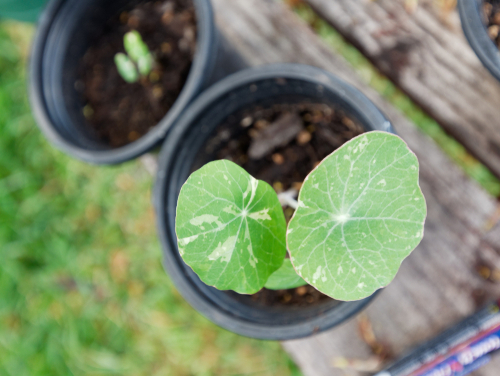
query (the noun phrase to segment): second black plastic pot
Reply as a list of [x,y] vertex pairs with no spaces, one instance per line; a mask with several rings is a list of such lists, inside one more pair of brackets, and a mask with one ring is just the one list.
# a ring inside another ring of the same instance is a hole
[[278,103],[290,103],[307,101],[329,104],[344,111],[346,115],[358,121],[367,131],[376,130],[393,132],[390,123],[371,101],[354,88],[322,70],[308,66],[284,64],[264,67],[240,72],[221,81],[202,94],[184,113],[167,137],[160,154],[158,175],[155,190],[154,201],[166,270],[185,299],[198,311],[218,325],[239,334],[262,339],[281,340],[295,339],[315,334],[340,324],[362,310],[374,296],[355,302],[341,302],[329,301],[309,308],[274,308],[257,305],[247,296],[229,292],[220,291],[201,282],[197,275],[184,263],[178,252],[175,230],[175,220],[177,200],[181,187],[192,171],[200,167],[206,161],[201,161],[196,156],[216,128],[228,117],[243,109],[257,105],[266,106]]
[[87,49],[102,32],[109,18],[141,1],[137,0],[51,0],[40,19],[32,52],[30,70],[30,96],[33,113],[37,122],[47,139],[60,149],[74,157],[95,164],[114,164],[124,162],[145,153],[161,143],[168,131],[188,104],[198,95],[201,90],[220,78],[242,68],[242,63],[238,56],[221,37],[214,24],[212,8],[209,0],[193,0],[197,19],[197,49],[188,78],[181,93],[168,113],[151,131],[136,141],[119,148],[112,148],[102,143],[90,132],[82,111],[83,105],[80,95],[75,88],[80,62]]
[[458,5],[463,31],[469,43],[476,54],[483,64],[497,80],[500,80],[500,52],[498,48],[490,38],[486,28],[482,10],[483,0],[459,0]]

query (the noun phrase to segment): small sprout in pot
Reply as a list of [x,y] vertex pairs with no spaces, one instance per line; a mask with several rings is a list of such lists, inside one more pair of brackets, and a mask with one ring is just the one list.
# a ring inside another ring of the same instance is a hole
[[115,55],[115,63],[119,73],[126,82],[133,83],[137,82],[141,76],[146,77],[151,73],[154,65],[154,59],[152,54],[143,40],[138,31],[132,31],[125,34],[124,39],[124,47],[127,54],[119,53]]
[[[192,174],[181,189],[177,206],[176,229],[179,251],[183,259],[198,275],[202,281],[221,290],[232,290],[242,294],[254,294],[264,287],[272,289],[287,289],[309,284],[321,292],[337,300],[350,301],[363,299],[388,284],[395,276],[402,262],[422,240],[427,205],[418,183],[418,159],[398,136],[377,131],[363,134],[351,140],[323,160],[306,178],[300,190],[296,211],[287,228],[283,211],[277,194],[267,183],[255,179],[239,166],[227,160],[211,162]],[[290,258],[286,260],[287,247]]]

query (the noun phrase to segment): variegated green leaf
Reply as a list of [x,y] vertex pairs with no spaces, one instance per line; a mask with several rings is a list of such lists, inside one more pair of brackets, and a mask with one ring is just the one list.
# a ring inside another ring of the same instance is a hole
[[239,293],[248,294],[255,293],[263,287],[270,275],[282,266],[286,251],[286,224],[282,208],[275,192],[267,183],[255,179],[239,166],[228,160],[211,162],[192,174],[182,188],[178,200],[176,223],[176,230],[179,251],[184,260],[198,275],[202,281],[221,290],[233,290]]
[[418,183],[418,159],[398,136],[383,132],[370,132],[359,136],[344,145],[329,156],[306,178],[299,195],[299,206],[290,223],[287,238],[291,259],[296,271],[312,286],[335,299],[349,301],[362,299],[388,284],[395,276],[402,262],[421,241],[426,213],[426,204]]

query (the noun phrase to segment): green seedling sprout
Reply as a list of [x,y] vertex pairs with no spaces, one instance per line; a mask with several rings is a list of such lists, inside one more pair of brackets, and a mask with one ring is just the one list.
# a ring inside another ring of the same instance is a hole
[[119,53],[115,55],[115,63],[119,73],[126,82],[131,83],[137,82],[141,76],[148,76],[151,72],[153,68],[154,62],[153,56],[144,42],[138,31],[132,31],[125,34],[124,39],[124,47],[127,54]]
[[[234,163],[224,160],[209,163],[191,175],[181,189],[177,207],[176,230],[180,255],[205,283],[221,290],[232,290],[244,294],[253,294],[264,287],[272,289],[286,289],[308,284],[334,299],[346,301],[359,300],[369,296],[393,280],[402,262],[421,242],[426,214],[425,200],[418,183],[419,164],[416,157],[403,140],[392,134],[377,131],[363,134],[349,141],[323,160],[305,179],[295,204],[291,203],[290,191],[281,198],[267,183],[255,179]],[[287,228],[280,200],[297,208]],[[289,259],[284,259],[288,250]]]

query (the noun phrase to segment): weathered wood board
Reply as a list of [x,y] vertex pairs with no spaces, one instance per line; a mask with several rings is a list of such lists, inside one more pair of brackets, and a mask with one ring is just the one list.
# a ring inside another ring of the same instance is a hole
[[[461,172],[429,138],[420,133],[416,127],[372,89],[366,86],[342,58],[332,53],[309,28],[279,1],[271,0],[213,0],[218,24],[224,35],[252,65],[279,62],[299,62],[321,67],[334,73],[360,89],[378,105],[392,121],[397,131],[417,154],[421,164],[421,184],[426,197],[429,211],[424,240],[411,257],[405,261],[396,279],[366,311],[378,339],[385,342],[396,356],[402,355],[415,345],[434,336],[457,321],[475,312],[481,302],[500,296],[500,285],[484,281],[475,270],[478,261],[498,263],[500,224],[488,229],[488,224],[497,210],[497,202]],[[353,320],[340,327],[308,339],[286,342],[284,346],[299,364],[306,376],[343,375],[355,375],[358,373],[336,370],[330,364],[335,357],[366,358],[370,356],[370,349],[359,336],[357,320]],[[475,374],[484,376],[499,376],[500,358]]]
[[457,10],[445,11],[438,7],[436,0],[419,0],[419,5],[414,12],[408,13],[402,0],[305,0],[323,18],[359,49],[377,67],[443,126],[451,134],[465,146],[500,178],[500,83],[488,73],[474,53],[463,35]]

